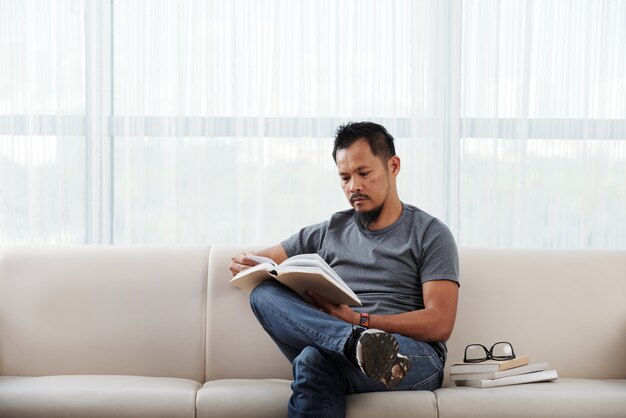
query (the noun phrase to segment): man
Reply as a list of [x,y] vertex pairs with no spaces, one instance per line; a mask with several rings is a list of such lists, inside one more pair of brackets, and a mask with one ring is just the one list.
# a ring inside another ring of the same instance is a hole
[[[441,386],[446,355],[445,342],[451,334],[455,321],[458,293],[458,257],[455,242],[448,228],[440,221],[415,207],[402,203],[397,192],[396,179],[400,171],[400,159],[395,154],[394,139],[382,125],[368,122],[346,124],[338,129],[333,150],[342,188],[353,209],[334,214],[330,220],[307,227],[281,243],[258,253],[279,263],[296,254],[317,253],[328,262],[361,299],[363,306],[354,310],[345,305],[334,305],[312,292],[313,305],[305,302],[292,291],[275,281],[266,282],[254,289],[250,296],[251,306],[258,320],[293,366],[294,379],[288,413],[294,417],[339,417],[345,415],[345,394],[391,390],[433,390]],[[244,253],[233,256],[230,268],[233,275],[256,264]]]

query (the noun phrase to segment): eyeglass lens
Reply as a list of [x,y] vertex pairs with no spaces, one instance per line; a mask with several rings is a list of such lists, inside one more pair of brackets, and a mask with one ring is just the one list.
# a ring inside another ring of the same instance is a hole
[[510,358],[513,354],[512,346],[508,343],[497,343],[492,347],[491,352],[491,357],[494,359],[505,359]]
[[477,344],[473,345],[469,345],[466,349],[465,353],[466,361],[472,361],[485,360],[489,358],[489,355],[487,350],[484,346]]

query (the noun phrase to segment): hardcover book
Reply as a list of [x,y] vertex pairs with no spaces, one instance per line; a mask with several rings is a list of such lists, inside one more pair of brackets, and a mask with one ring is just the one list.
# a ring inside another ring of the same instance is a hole
[[465,380],[471,380],[496,379],[540,371],[548,369],[548,363],[533,363],[523,366],[517,367],[503,371],[482,372],[464,373],[458,373],[450,374],[450,380],[454,381]]
[[266,257],[254,256],[247,257],[260,263],[255,266],[242,271],[233,278],[230,283],[246,291],[250,291],[266,280],[276,280],[293,290],[305,300],[311,303],[311,299],[305,292],[310,290],[317,293],[332,303],[361,306],[361,302],[357,296],[328,264],[317,254],[300,254],[292,257],[277,265],[274,261]]
[[520,355],[513,359],[500,361],[491,360],[478,363],[457,363],[452,365],[450,369],[450,373],[458,374],[463,373],[488,372],[495,372],[507,370],[529,364],[529,357],[526,355]]
[[463,386],[479,388],[487,388],[504,386],[538,382],[558,380],[558,375],[556,371],[552,369],[550,370],[546,370],[501,378],[497,379],[467,380],[459,380],[455,381],[455,386]]

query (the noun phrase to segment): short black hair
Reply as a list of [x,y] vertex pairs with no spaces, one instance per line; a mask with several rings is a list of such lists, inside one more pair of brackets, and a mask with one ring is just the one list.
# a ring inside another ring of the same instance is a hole
[[364,140],[368,143],[373,154],[379,157],[386,163],[391,157],[396,155],[393,136],[381,125],[371,122],[363,121],[365,122],[350,122],[344,125],[339,126],[336,133],[332,155],[335,162],[337,151],[349,147],[358,140]]

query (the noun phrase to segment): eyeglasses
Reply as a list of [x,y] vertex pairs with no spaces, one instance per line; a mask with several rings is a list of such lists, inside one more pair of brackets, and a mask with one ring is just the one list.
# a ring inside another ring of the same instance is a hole
[[477,363],[486,361],[490,359],[498,361],[508,360],[516,358],[512,345],[508,342],[496,342],[489,350],[481,344],[471,344],[465,347],[464,362],[469,363]]

